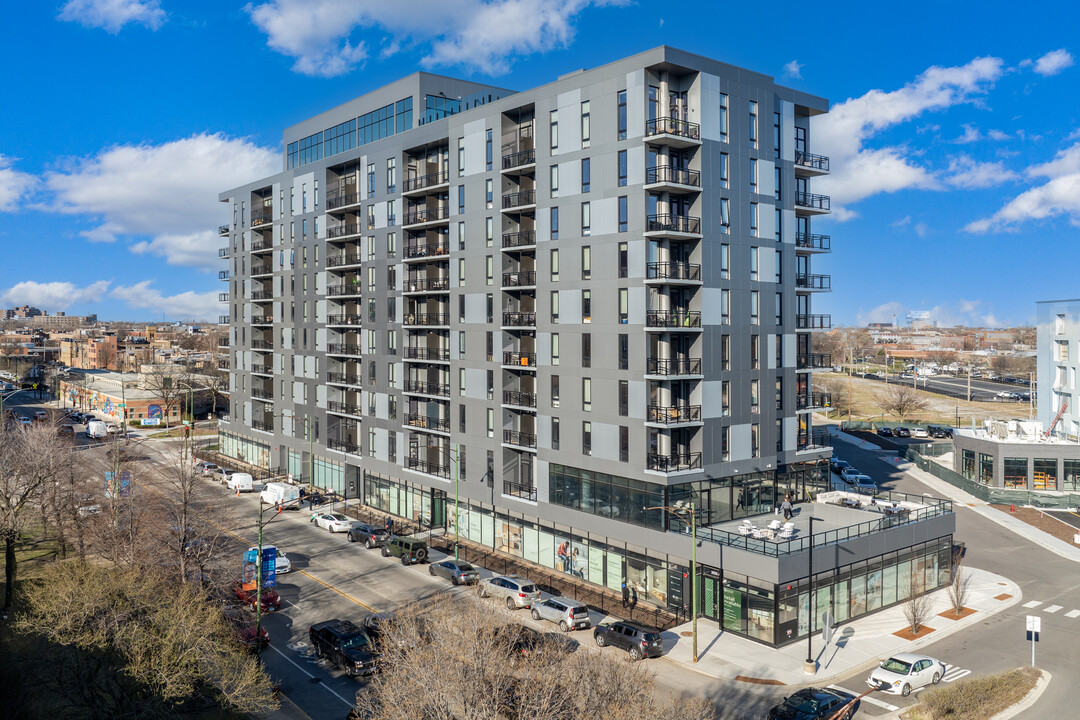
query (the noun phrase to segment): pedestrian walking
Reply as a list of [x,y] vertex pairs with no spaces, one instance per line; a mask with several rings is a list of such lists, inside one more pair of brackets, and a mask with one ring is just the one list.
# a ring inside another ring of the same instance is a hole
[[792,516],[793,512],[793,507],[789,496],[785,494],[785,497],[781,505],[781,509],[784,515],[784,519],[789,521]]
[[393,534],[393,519],[388,515],[385,521],[385,528],[388,534]]
[[632,611],[635,609],[638,602],[638,593],[636,585],[630,585],[630,610]]
[[629,604],[630,594],[629,587],[625,578],[623,578],[621,587],[622,597],[622,606],[625,610]]

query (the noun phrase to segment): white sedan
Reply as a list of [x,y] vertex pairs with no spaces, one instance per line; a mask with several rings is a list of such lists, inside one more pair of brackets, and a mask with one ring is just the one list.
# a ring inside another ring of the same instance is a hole
[[354,521],[343,514],[339,513],[323,512],[316,512],[311,515],[310,522],[316,524],[321,528],[328,529],[331,533],[342,532],[348,532],[354,525]]
[[[270,548],[274,548],[276,551],[275,572],[278,574],[284,574],[291,571],[291,561],[284,552],[275,546],[271,545],[263,545],[264,552]],[[249,548],[249,551],[257,551],[258,547],[254,546]]]
[[866,682],[869,686],[877,688],[884,692],[906,696],[914,689],[928,685],[937,685],[945,673],[945,664],[938,660],[927,656],[910,653],[901,653],[887,659],[876,669],[872,671]]

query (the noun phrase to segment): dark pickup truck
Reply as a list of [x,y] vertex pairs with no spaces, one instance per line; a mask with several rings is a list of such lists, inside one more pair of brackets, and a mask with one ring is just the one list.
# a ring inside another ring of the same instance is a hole
[[325,658],[344,671],[346,675],[351,677],[375,673],[377,665],[377,657],[371,640],[365,631],[350,621],[336,619],[314,624],[309,629],[309,639],[317,658]]

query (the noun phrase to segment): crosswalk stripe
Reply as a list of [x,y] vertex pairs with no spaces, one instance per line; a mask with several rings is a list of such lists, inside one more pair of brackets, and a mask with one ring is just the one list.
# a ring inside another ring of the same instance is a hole
[[1080,609],[1074,609],[1065,614],[1065,617],[1071,619],[1080,616]]
[[1047,613],[1055,613],[1063,608],[1059,605],[1051,605],[1043,610]]
[[[861,699],[861,701],[880,707],[888,711],[893,712],[899,709],[899,707],[877,699],[868,695]],[[836,685],[827,685],[828,688],[842,691],[857,697],[861,693],[852,691]]]
[[1023,604],[1023,608],[1034,608],[1044,603],[1041,601],[1034,600]]
[[972,670],[962,669],[958,669],[953,672],[947,672],[945,676],[941,679],[945,682],[952,682],[970,674]]

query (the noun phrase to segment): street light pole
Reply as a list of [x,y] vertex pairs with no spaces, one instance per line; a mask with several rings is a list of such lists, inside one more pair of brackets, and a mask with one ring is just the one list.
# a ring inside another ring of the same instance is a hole
[[[693,663],[698,663],[698,627],[697,623],[698,611],[698,597],[696,559],[696,505],[691,501],[688,508],[661,506],[643,507],[644,511],[661,509],[667,512],[688,525],[691,532],[691,551],[690,555],[691,565],[691,588],[692,600],[691,604],[692,614]],[[689,510],[689,520],[682,515]]]
[[809,574],[808,581],[810,597],[810,614],[808,626],[808,634],[807,638],[808,644],[807,657],[804,664],[804,673],[811,675],[816,674],[816,662],[813,658],[812,645],[813,626],[815,610],[815,596],[816,594],[813,581],[813,554],[814,546],[813,523],[818,519],[812,516],[808,518],[809,522],[809,536],[810,546],[808,556],[808,570]]

